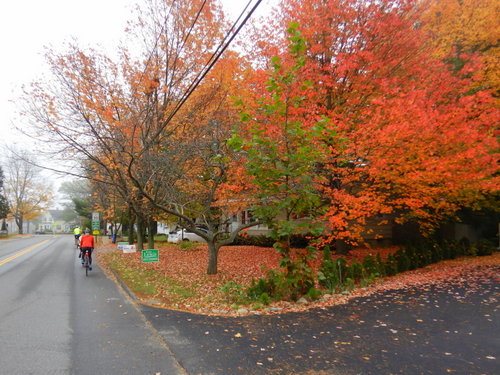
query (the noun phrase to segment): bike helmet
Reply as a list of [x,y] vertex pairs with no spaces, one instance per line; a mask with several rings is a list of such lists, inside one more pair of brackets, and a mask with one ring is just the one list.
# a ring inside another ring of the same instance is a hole
[[91,230],[90,232],[90,229],[85,229],[85,234],[90,234]]

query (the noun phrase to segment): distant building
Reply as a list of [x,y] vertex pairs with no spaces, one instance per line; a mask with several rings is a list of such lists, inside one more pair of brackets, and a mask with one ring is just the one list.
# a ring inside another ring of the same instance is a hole
[[37,231],[42,232],[65,233],[70,233],[77,224],[76,220],[66,221],[64,218],[64,210],[47,210],[41,215]]

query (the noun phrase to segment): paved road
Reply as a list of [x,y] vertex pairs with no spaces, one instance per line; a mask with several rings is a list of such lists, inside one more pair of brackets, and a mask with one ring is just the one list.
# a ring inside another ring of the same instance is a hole
[[391,374],[418,375],[422,374],[499,375],[500,342],[498,298],[499,294],[498,278],[500,269],[476,272],[447,283],[421,289],[396,290],[355,299],[346,305],[314,310],[308,312],[266,316],[253,316],[241,318],[203,316],[142,306],[142,311],[169,344],[177,358],[190,375],[224,375],[297,374],[312,375],[361,374],[386,375]]
[[184,374],[160,336],[151,328],[137,308],[96,265],[90,276],[86,277],[76,258],[77,253],[73,245],[71,236],[57,237],[43,235],[24,239],[0,241],[0,373],[9,375],[46,374]]
[[349,304],[306,312],[267,316],[253,316],[238,318],[205,316],[159,309],[132,303],[97,267],[87,279],[77,260],[71,237],[36,236],[31,239],[0,241],[0,374],[101,374],[220,375],[301,374],[305,375],[404,374],[455,374],[459,375],[499,374],[500,344],[499,340],[498,279],[499,269],[474,273],[438,286],[387,292],[352,300]]

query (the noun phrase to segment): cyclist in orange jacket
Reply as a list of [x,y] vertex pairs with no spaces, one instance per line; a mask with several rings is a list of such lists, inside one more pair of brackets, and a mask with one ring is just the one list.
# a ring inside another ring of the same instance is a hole
[[84,252],[88,250],[89,252],[89,270],[92,270],[92,252],[94,248],[94,237],[90,234],[90,230],[86,229],[83,236],[80,237],[80,256],[82,260],[82,265],[84,262]]

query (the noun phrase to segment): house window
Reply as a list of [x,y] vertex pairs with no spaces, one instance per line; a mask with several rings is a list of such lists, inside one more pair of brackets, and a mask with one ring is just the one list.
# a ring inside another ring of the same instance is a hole
[[243,224],[247,224],[252,222],[253,220],[253,216],[251,211],[242,211],[241,216],[241,223]]

